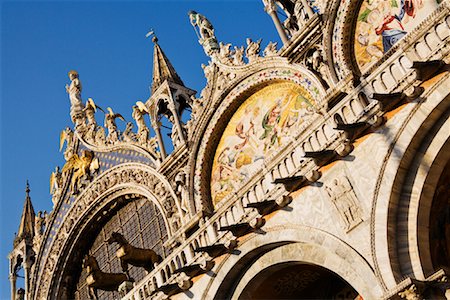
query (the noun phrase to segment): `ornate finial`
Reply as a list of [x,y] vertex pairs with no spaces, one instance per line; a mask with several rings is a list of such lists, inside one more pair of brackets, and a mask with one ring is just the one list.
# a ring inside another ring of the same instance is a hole
[[27,178],[26,185],[26,193],[28,196],[30,191],[29,182]]
[[154,30],[153,29],[149,29],[151,30],[146,34],[146,38],[151,37],[149,36],[153,36],[152,38],[152,42],[156,44],[158,41],[158,39],[156,35]]

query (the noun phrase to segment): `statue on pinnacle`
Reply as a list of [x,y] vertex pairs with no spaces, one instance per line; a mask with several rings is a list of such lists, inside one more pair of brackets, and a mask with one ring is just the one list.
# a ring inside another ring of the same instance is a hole
[[209,56],[216,52],[220,49],[216,38],[214,34],[214,29],[212,25],[206,17],[194,11],[189,11],[189,16],[191,24],[194,28],[199,39],[199,43],[203,46],[205,53]]
[[83,110],[84,106],[81,99],[81,93],[82,87],[80,79],[79,81],[79,76],[77,72],[71,69],[68,74],[69,78],[71,81],[70,85],[66,85],[66,90],[69,95],[69,97],[71,104],[70,114],[72,121],[75,125],[75,129],[81,129],[80,127],[85,126],[85,114]]

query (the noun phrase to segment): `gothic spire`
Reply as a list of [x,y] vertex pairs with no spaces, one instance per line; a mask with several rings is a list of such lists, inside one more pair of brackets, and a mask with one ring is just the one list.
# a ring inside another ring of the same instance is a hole
[[184,86],[183,82],[176,72],[174,68],[162,50],[158,43],[158,40],[152,31],[153,36],[152,40],[154,44],[153,72],[152,89],[153,94],[161,84],[166,80],[170,81],[177,84]]
[[34,235],[35,212],[32,204],[31,199],[29,194],[30,190],[28,181],[27,180],[26,189],[26,196],[20,223],[18,233],[14,243],[17,243],[24,239],[32,239]]

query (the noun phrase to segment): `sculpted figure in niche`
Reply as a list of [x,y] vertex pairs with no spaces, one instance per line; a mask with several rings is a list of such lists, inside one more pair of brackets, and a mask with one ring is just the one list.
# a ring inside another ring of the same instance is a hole
[[311,70],[317,74],[330,86],[328,70],[328,68],[324,60],[323,56],[322,49],[318,48],[314,48],[310,50],[309,49],[308,55],[306,59],[306,64]]
[[185,170],[181,170],[175,177],[175,183],[176,187],[175,190],[180,200],[181,198],[181,209],[185,212],[183,213],[188,213],[188,204],[189,194],[187,186],[187,175]]
[[300,28],[304,25],[309,18],[305,7],[303,1],[297,0],[294,6],[294,10],[293,13],[297,22],[297,27]]
[[[183,142],[180,136],[179,135],[177,127],[175,123],[175,119],[172,114],[171,116],[170,114],[169,120],[172,124],[171,138],[173,143],[174,148],[175,148],[179,147],[182,143]],[[180,125],[183,131],[185,130],[185,126],[180,120]]]
[[348,230],[352,229],[362,221],[361,212],[357,198],[350,183],[348,178],[345,176],[340,179],[334,179],[332,185],[326,186],[326,190],[329,197],[338,211],[341,218],[345,225],[345,229]]
[[71,103],[71,107],[70,114],[72,121],[75,125],[76,130],[79,127],[84,125],[84,114],[83,109],[84,107],[81,98],[81,93],[82,87],[80,79],[79,81],[79,76],[77,72],[71,69],[68,74],[69,78],[71,81],[70,85],[66,85],[66,90],[69,95],[69,98]]

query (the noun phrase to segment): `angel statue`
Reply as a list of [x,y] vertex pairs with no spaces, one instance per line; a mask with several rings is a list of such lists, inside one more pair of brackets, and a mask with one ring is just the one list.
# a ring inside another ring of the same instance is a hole
[[206,54],[210,56],[219,49],[219,46],[216,38],[214,34],[214,29],[212,25],[206,17],[194,11],[189,11],[189,16],[191,24],[194,28],[198,27],[198,33],[196,29],[197,38],[199,38],[199,42],[203,47]]
[[61,132],[60,137],[60,147],[59,151],[61,151],[65,142],[67,143],[66,148],[66,149],[64,152],[64,157],[67,161],[72,155],[74,150],[73,145],[73,141],[74,135],[72,130],[68,127],[66,127],[66,129]]
[[62,174],[61,174],[59,166],[55,167],[55,171],[51,173],[50,180],[50,194],[52,194],[52,201],[54,206],[56,206],[56,202],[61,192],[63,181]]
[[84,107],[81,98],[82,85],[77,72],[72,70],[67,73],[71,81],[70,85],[66,85],[66,91],[69,95],[69,97],[71,104],[70,114],[72,121],[75,125],[75,128],[78,129],[79,127],[84,125],[84,118],[85,118],[83,109]]
[[83,110],[86,116],[87,122],[87,131],[85,135],[87,139],[87,140],[92,142],[95,140],[95,136],[97,127],[97,124],[95,118],[95,114],[97,110],[98,109],[105,113],[103,109],[95,104],[92,98],[88,98],[85,108]]
[[143,102],[139,101],[137,101],[133,108],[132,118],[136,121],[137,127],[137,135],[139,144],[143,146],[147,146],[148,140],[149,130],[146,124],[144,119],[144,115],[149,114],[148,108],[146,106]]
[[73,171],[71,182],[70,186],[73,193],[77,194],[79,191],[81,180],[90,180],[92,175],[98,170],[100,166],[98,158],[94,158],[94,152],[87,150],[82,150],[81,157],[75,154],[67,161],[62,170],[63,176],[71,171]]
[[106,138],[109,143],[113,144],[118,142],[119,140],[119,135],[115,119],[118,118],[124,121],[125,123],[125,120],[121,114],[116,113],[115,114],[109,106],[107,109],[108,113],[105,114],[105,119],[104,124],[108,131],[108,134]]
[[188,213],[190,211],[188,210],[189,202],[188,204],[189,198],[189,193],[187,185],[188,182],[187,177],[187,172],[183,169],[179,171],[179,172],[175,177],[175,191],[181,202],[180,206],[184,213]]

